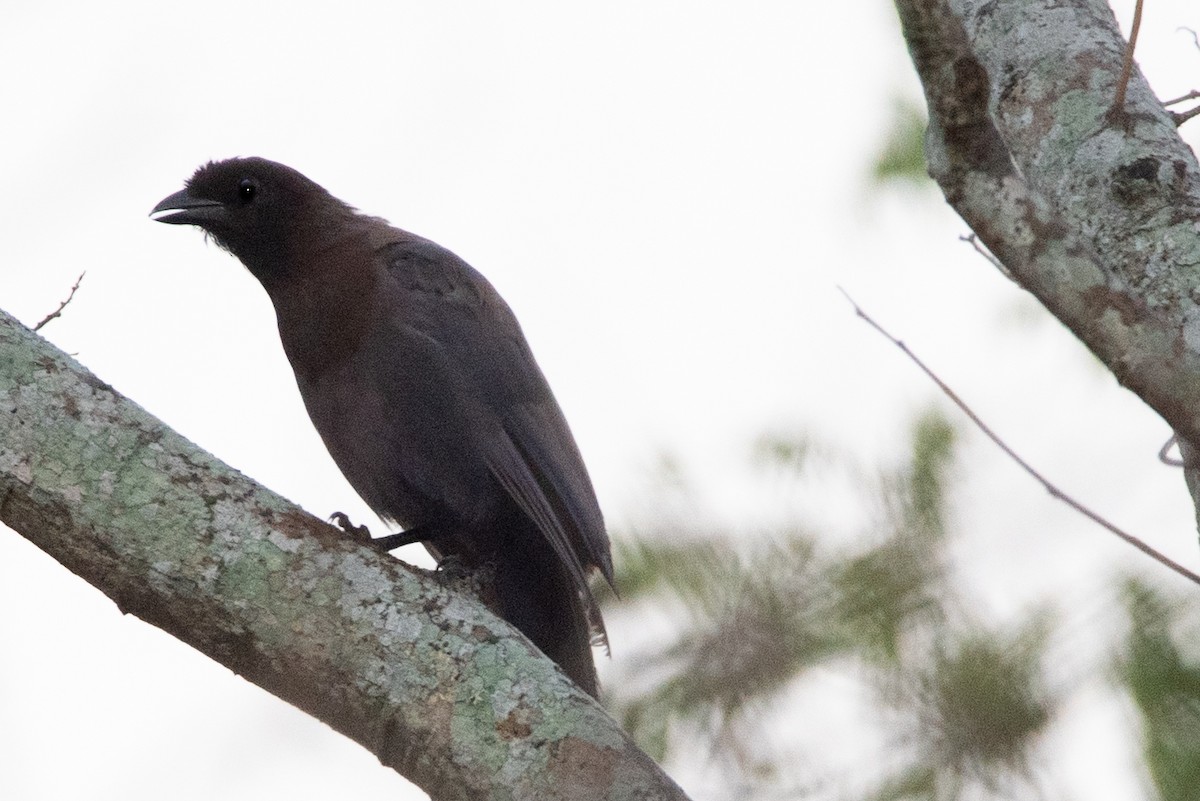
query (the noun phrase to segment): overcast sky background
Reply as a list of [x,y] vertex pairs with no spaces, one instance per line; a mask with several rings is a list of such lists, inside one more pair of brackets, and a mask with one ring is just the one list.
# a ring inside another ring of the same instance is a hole
[[[763,494],[743,467],[751,440],[762,431],[809,432],[869,465],[901,459],[912,420],[937,394],[900,354],[854,318],[838,284],[915,349],[1021,452],[1083,500],[1189,566],[1200,564],[1194,524],[1181,476],[1154,458],[1169,429],[956,236],[967,230],[932,191],[872,189],[867,175],[899,97],[921,98],[888,2],[616,3],[584,10],[565,3],[344,3],[333,6],[211,0],[204,3],[8,3],[0,27],[0,116],[5,121],[0,166],[0,306],[31,325],[57,306],[82,269],[88,273],[71,307],[43,333],[129,397],[223,460],[321,516],[340,509],[370,523],[370,516],[327,457],[303,410],[263,291],[238,263],[189,230],[151,223],[147,211],[208,159],[257,154],[292,165],[353,205],[448,246],[490,278],[513,307],[575,431],[611,526],[619,531],[652,509],[651,478],[661,452],[674,453],[706,502],[696,514],[731,524],[762,515]],[[12,532],[0,533],[0,799],[148,799],[394,797],[407,785],[366,751],[130,616]],[[980,604],[1002,619],[1055,589],[1067,605],[1093,597],[1119,566],[1142,566],[1136,553],[1074,518],[971,433],[955,481],[958,526],[973,535],[955,556]],[[1082,799],[1129,799],[1141,793],[1128,716],[1110,707],[1057,726],[1056,775]],[[1200,87],[1200,52],[1180,26],[1200,27],[1194,0],[1155,0],[1147,4],[1138,59],[1162,98]],[[708,798],[702,771],[677,776],[696,799]],[[615,661],[632,634],[610,629]],[[858,509],[829,507],[812,514],[851,519]],[[1132,1],[1113,4],[1128,21]]]

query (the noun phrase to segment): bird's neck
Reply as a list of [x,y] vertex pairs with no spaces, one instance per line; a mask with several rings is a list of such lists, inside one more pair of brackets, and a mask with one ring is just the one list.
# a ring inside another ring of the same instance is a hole
[[309,236],[292,252],[286,281],[261,280],[275,307],[282,344],[300,382],[312,382],[357,352],[374,312],[378,278],[371,238],[349,225],[336,233],[309,229]]

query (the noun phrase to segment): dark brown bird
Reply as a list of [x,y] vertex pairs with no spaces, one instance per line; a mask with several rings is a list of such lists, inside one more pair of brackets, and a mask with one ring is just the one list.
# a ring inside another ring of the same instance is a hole
[[420,540],[436,558],[454,557],[470,569],[493,567],[495,607],[590,695],[598,691],[590,644],[605,644],[604,625],[586,579],[593,568],[613,583],[609,542],[590,480],[569,428],[510,308],[484,277],[446,248],[357,211],[293,169],[261,158],[212,162],[198,169],[182,190],[162,200],[151,213],[159,222],[196,225],[239,259],[261,283],[273,303],[283,345],[313,424],[348,481],[378,515],[401,526],[406,533],[374,541],[388,547]]

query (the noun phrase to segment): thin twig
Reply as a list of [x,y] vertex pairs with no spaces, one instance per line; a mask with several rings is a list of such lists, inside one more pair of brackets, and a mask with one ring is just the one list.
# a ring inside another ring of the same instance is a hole
[[1178,439],[1176,435],[1172,435],[1159,450],[1158,457],[1163,464],[1174,467],[1185,467],[1184,459],[1171,456],[1170,452],[1172,448],[1178,444]]
[[1195,99],[1200,98],[1200,91],[1192,90],[1186,94],[1177,98],[1171,99],[1173,100],[1162,101],[1162,106],[1169,106]]
[[1190,119],[1199,115],[1200,115],[1200,106],[1198,106],[1185,112],[1168,112],[1170,115],[1176,127],[1179,127]]
[[1181,26],[1176,29],[1176,32],[1184,31],[1188,32],[1192,36],[1196,49],[1200,51],[1200,37],[1194,29],[1186,26]]
[[1051,495],[1095,523],[1175,572],[1200,586],[1200,576],[1134,536],[1125,532],[1068,495],[1052,483],[1021,457],[1003,440],[935,373],[905,344],[886,330],[860,307],[854,299],[842,288],[838,288],[854,308],[856,315],[877,331],[903,352],[915,365],[931,379],[941,390],[985,435]]
[[1129,39],[1124,55],[1121,74],[1118,81],[1117,90],[1112,108],[1115,113],[1123,110],[1125,102],[1127,86],[1132,74],[1134,52],[1141,22],[1143,0],[1137,0],[1134,12],[1134,16]]
[[65,300],[61,302],[57,309],[48,315],[33,327],[33,332],[38,332],[48,323],[52,320],[61,316],[62,312],[71,301],[79,287],[86,272],[85,269],[80,275],[70,290],[69,294]]
[[[1196,116],[1200,115],[1200,105],[1184,112],[1180,112],[1168,111],[1176,127],[1180,127],[1183,123]],[[1200,91],[1192,90],[1184,95],[1167,101],[1163,101],[1163,106],[1167,107],[1192,100],[1200,99]]]
[[959,240],[972,245],[976,252],[987,260],[1006,277],[1013,281],[1013,276],[1006,266],[993,254],[980,243],[976,234],[973,232],[968,235],[960,235]]

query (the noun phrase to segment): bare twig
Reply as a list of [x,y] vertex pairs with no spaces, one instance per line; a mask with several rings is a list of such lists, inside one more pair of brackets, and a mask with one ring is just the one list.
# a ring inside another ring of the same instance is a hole
[[973,232],[968,235],[960,235],[959,240],[972,245],[976,252],[987,260],[1003,275],[1011,280],[1015,280],[1006,266],[993,254],[980,243],[976,234]]
[[35,332],[39,331],[52,320],[59,317],[73,298],[81,283],[86,271],[83,270],[72,287],[66,299],[60,303],[57,309],[48,315],[35,325],[32,330]]
[[1021,457],[984,422],[957,394],[902,341],[891,334],[861,308],[857,303],[842,287],[838,288],[852,305],[857,316],[877,331],[905,354],[921,371],[925,373],[958,408],[963,411],[982,433],[994,443],[1024,471],[1042,485],[1047,492],[1090,520],[1170,569],[1194,583],[1200,585],[1200,576],[1152,547],[1140,539],[1122,530],[1068,495],[1052,483]]
[[1182,31],[1186,31],[1192,36],[1196,49],[1200,51],[1200,37],[1194,29],[1185,26],[1181,26],[1175,30],[1177,32]]
[[1177,98],[1161,102],[1163,106],[1169,106],[1195,99],[1200,98],[1200,91],[1192,90],[1186,94]]
[[1122,63],[1122,70],[1118,82],[1117,89],[1112,108],[1112,112],[1119,112],[1123,110],[1125,102],[1127,86],[1131,76],[1133,65],[1133,57],[1141,22],[1143,4],[1143,0],[1137,0],[1135,7],[1133,21],[1129,38]]
[[1184,459],[1171,456],[1170,450],[1178,444],[1178,436],[1172,435],[1164,444],[1160,449],[1158,456],[1160,462],[1169,466],[1176,467],[1185,467]]
[[[1176,127],[1180,127],[1186,121],[1200,114],[1200,105],[1184,112],[1178,112],[1168,111]],[[1200,99],[1200,91],[1192,90],[1186,94],[1174,99],[1163,101],[1162,106],[1167,107],[1192,100]]]
[[1199,115],[1200,115],[1200,105],[1185,112],[1168,112],[1177,128],[1190,119]]

